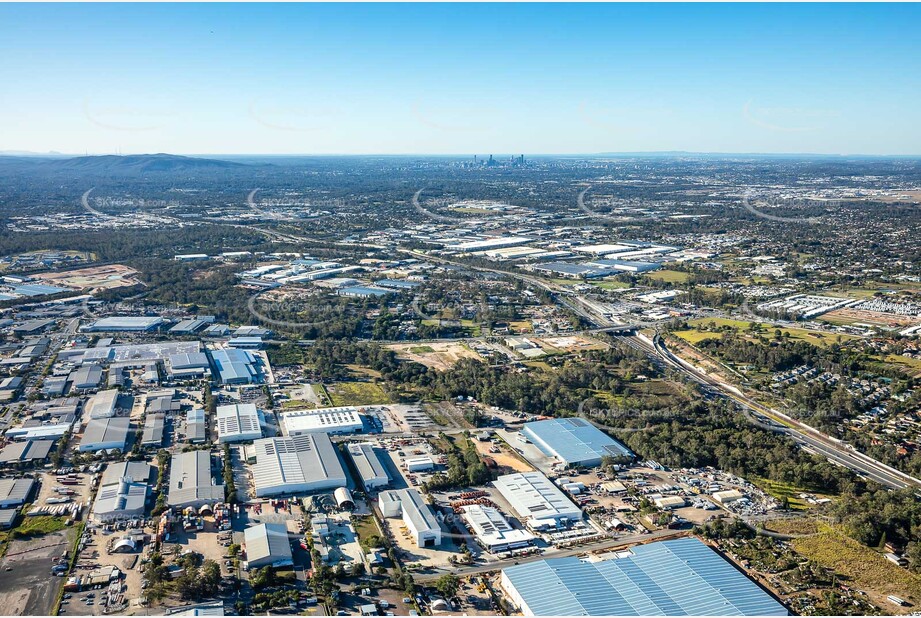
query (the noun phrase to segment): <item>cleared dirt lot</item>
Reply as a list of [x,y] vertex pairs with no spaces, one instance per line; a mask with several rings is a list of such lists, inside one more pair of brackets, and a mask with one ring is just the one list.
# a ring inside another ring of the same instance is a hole
[[399,358],[414,361],[437,370],[447,370],[462,358],[471,358],[481,360],[480,356],[461,342],[432,342],[430,343],[397,344],[385,346],[396,352]]
[[503,473],[520,472],[529,472],[534,470],[533,466],[524,461],[510,451],[510,447],[503,443],[495,444],[491,441],[487,441],[473,440],[472,442],[479,453],[494,460],[500,469],[503,469]]
[[13,541],[6,554],[0,562],[0,615],[49,615],[66,578],[51,576],[50,571],[53,559],[61,558],[63,552],[71,549],[74,532],[73,528],[56,533],[48,534],[38,538]]
[[124,265],[116,264],[112,265],[97,266],[60,272],[44,273],[34,276],[46,283],[81,289],[101,288],[106,289],[135,285],[140,282],[132,276],[138,273],[133,269]]
[[601,341],[577,335],[572,336],[535,338],[534,341],[550,352],[560,351],[568,353],[582,351],[607,349],[609,346]]

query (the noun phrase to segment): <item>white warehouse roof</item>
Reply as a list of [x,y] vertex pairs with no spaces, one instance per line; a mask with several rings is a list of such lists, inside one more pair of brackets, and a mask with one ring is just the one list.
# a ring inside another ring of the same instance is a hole
[[294,436],[302,434],[319,432],[332,434],[339,433],[357,433],[363,429],[363,422],[359,412],[360,407],[335,407],[310,410],[310,409],[292,411],[281,414],[281,420],[287,435]]
[[366,490],[370,490],[380,487],[388,485],[390,481],[389,476],[384,465],[381,461],[374,449],[372,444],[365,442],[363,443],[352,443],[348,445],[348,452],[354,464],[360,475],[362,484]]
[[260,412],[254,404],[235,404],[216,407],[216,420],[219,442],[223,443],[227,442],[253,440],[261,438],[262,434]]
[[525,530],[514,528],[496,507],[473,504],[461,508],[465,520],[479,543],[490,551],[498,552],[530,545],[535,539],[534,535]]
[[314,433],[287,438],[268,438],[255,441],[254,446],[256,461],[252,468],[256,497],[301,493],[332,489],[346,486],[347,482],[346,475],[335,448],[326,433]]
[[248,568],[260,568],[264,566],[282,566],[292,564],[292,553],[286,525],[279,523],[269,523],[247,528],[244,532],[244,541]]
[[562,491],[540,472],[529,472],[499,476],[493,484],[510,504],[516,513],[530,528],[538,530],[548,527],[556,527],[559,523],[567,521],[578,521],[582,519],[582,511],[562,493]]

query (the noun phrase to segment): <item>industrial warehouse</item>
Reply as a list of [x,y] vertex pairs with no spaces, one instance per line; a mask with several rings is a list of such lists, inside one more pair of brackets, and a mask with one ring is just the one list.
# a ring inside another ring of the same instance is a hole
[[385,487],[389,485],[390,479],[385,467],[375,450],[373,444],[364,442],[348,444],[347,450],[359,474],[362,485],[366,491],[371,491]]
[[417,547],[433,547],[441,544],[442,534],[441,528],[430,507],[415,489],[387,490],[379,495],[378,502],[383,516],[389,518],[401,517],[408,529]]
[[629,461],[635,457],[631,451],[584,419],[578,418],[558,418],[524,424],[521,434],[536,444],[545,454],[556,458],[567,467],[574,466],[594,467],[600,464],[603,457],[615,457]]
[[347,486],[346,474],[336,450],[326,433],[312,433],[289,438],[268,438],[256,440],[252,447],[255,457],[255,462],[251,467],[256,497],[291,495],[333,489]]
[[530,472],[500,476],[493,482],[496,488],[508,502],[518,516],[531,530],[540,531],[548,529],[565,527],[582,520],[582,511],[555,485],[544,475],[539,472]]
[[587,560],[574,557],[549,559],[504,568],[501,575],[501,587],[525,616],[634,615],[787,616],[788,611],[759,587],[699,540],[689,538],[641,545],[618,553],[607,559]]
[[249,570],[270,566],[275,568],[292,565],[292,553],[287,530],[285,524],[268,523],[247,528],[244,532],[244,540],[243,547],[246,557],[245,568]]
[[216,418],[218,441],[222,443],[249,441],[261,438],[263,434],[262,429],[264,418],[262,411],[253,404],[235,404],[217,407]]
[[291,437],[311,433],[343,434],[358,433],[363,430],[364,424],[360,413],[362,409],[357,407],[336,407],[311,410],[298,410],[285,413],[281,415],[282,424],[287,435]]
[[224,497],[224,486],[216,481],[212,474],[212,465],[210,451],[198,450],[178,453],[172,456],[168,498],[167,502],[169,506],[183,508],[191,506],[198,507],[223,501]]

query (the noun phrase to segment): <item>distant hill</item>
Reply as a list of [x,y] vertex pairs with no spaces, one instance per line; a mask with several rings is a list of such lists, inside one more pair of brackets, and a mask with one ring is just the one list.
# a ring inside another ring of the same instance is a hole
[[52,170],[97,173],[124,174],[135,174],[142,173],[214,170],[246,167],[245,164],[222,160],[173,155],[160,153],[147,155],[117,155],[85,156],[65,159],[45,160],[40,164],[46,169]]

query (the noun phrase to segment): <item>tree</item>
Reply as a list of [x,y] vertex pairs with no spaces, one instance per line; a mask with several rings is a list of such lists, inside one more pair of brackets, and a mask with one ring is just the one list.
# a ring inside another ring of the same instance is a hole
[[445,598],[449,599],[456,596],[459,588],[459,581],[457,577],[452,574],[445,574],[435,581],[435,588],[444,595]]
[[921,573],[921,541],[913,541],[907,544],[905,556],[908,561],[908,566],[910,570],[916,573]]

